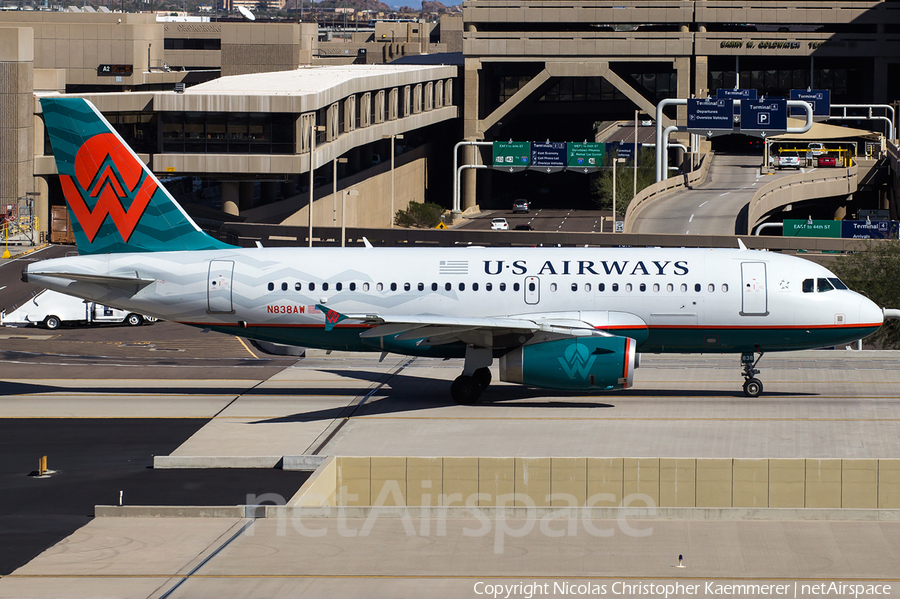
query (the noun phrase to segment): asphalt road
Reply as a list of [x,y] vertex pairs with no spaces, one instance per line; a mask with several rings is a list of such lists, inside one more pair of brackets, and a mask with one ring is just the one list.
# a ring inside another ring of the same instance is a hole
[[510,210],[502,210],[488,211],[468,220],[459,228],[479,230],[490,230],[492,218],[505,218],[508,222],[510,231],[519,225],[529,225],[536,231],[561,232],[601,232],[601,225],[603,231],[612,232],[611,212],[594,210],[556,209],[535,209],[526,214],[520,213],[515,214]]
[[21,256],[15,256],[11,259],[0,259],[0,310],[7,310],[23,302],[41,289],[29,283],[23,283],[20,279],[22,270],[27,264],[47,259],[62,257],[76,250],[71,246],[62,246],[57,245],[46,247]]
[[711,165],[709,180],[700,186],[669,195],[663,200],[649,206],[634,223],[632,233],[718,234],[747,234],[746,215],[747,207],[754,194],[763,186],[780,177],[797,173],[793,170],[777,171],[770,175],[760,174],[761,156],[716,154]]

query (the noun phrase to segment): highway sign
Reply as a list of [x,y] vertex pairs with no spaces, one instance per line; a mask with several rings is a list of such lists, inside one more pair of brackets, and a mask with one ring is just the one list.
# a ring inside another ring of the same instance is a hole
[[525,169],[530,165],[531,157],[531,146],[530,142],[498,142],[494,141],[492,145],[493,155],[493,168],[507,169],[511,171]]
[[[619,142],[609,144],[613,148],[607,148],[607,152],[611,150],[617,152],[616,157],[630,161],[634,159],[634,143],[627,143]],[[642,144],[638,144],[638,150],[639,152]]]
[[605,150],[605,143],[586,142],[582,143],[574,142],[567,143],[567,170],[581,171],[586,173],[595,171],[604,164]]
[[845,221],[841,221],[841,235],[843,238],[862,239],[896,239],[898,236],[898,225],[900,225],[897,221]]
[[531,142],[531,163],[530,168],[533,170],[538,170],[549,173],[562,171],[567,165],[567,153],[566,142]]
[[718,89],[716,98],[719,99],[744,100],[757,100],[757,90],[753,89]]
[[729,99],[687,99],[687,130],[692,133],[697,133],[711,137],[717,132],[722,133],[730,133],[734,130],[733,113],[733,101]]
[[741,118],[740,133],[757,133],[763,136],[785,132],[787,128],[787,100],[783,98],[770,98],[763,101],[741,100]]
[[[807,102],[811,104],[813,108],[813,116],[830,116],[830,90],[791,90],[790,95],[790,100],[799,100]],[[800,108],[794,107],[791,110],[791,116],[805,116],[805,111]]]
[[841,221],[833,220],[803,220],[785,219],[783,222],[783,231],[782,235],[785,237],[816,237],[837,238],[841,238]]

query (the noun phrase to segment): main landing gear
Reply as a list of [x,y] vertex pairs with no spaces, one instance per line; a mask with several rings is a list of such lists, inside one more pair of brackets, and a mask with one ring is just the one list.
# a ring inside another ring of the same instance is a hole
[[760,350],[758,359],[753,352],[741,354],[742,374],[745,380],[743,387],[743,391],[747,397],[756,398],[763,392],[763,385],[761,381],[754,376],[761,372],[756,367],[764,352]]
[[457,403],[463,405],[471,405],[477,402],[481,394],[489,385],[492,379],[490,368],[493,360],[493,350],[482,348],[476,348],[468,346],[466,352],[464,369],[462,375],[456,378],[452,384],[450,390],[451,398]]

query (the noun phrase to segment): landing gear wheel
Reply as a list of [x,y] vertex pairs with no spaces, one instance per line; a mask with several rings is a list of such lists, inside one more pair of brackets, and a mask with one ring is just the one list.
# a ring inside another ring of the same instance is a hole
[[763,384],[759,379],[751,378],[746,380],[743,386],[743,391],[747,397],[756,398],[761,394],[763,390]]
[[486,389],[490,384],[492,380],[492,375],[490,369],[485,367],[483,367],[475,370],[472,376],[480,386],[482,390]]
[[126,317],[126,323],[131,326],[138,326],[143,323],[143,319],[141,315],[132,313]]
[[457,403],[463,405],[471,405],[477,402],[482,392],[482,388],[475,377],[467,376],[458,376],[451,385],[450,392],[452,399]]
[[60,319],[56,316],[52,315],[45,318],[44,325],[47,329],[52,330],[59,328],[60,324]]

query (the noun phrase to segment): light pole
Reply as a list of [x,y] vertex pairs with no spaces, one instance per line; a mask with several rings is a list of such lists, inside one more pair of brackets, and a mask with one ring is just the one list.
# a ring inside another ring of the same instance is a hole
[[391,142],[390,150],[391,166],[391,207],[390,216],[391,228],[394,228],[394,200],[395,194],[394,181],[395,149],[395,139],[403,139],[403,134],[392,134],[390,135],[384,135],[383,139],[390,138]]
[[313,246],[313,214],[314,192],[314,162],[315,140],[317,131],[325,131],[325,126],[316,126],[313,121],[310,128],[310,146],[309,169],[309,193],[308,224],[309,248]]
[[612,204],[613,210],[613,233],[617,232],[616,231],[616,208],[617,204],[616,185],[616,179],[617,163],[624,163],[625,159],[616,157],[613,161],[613,175],[612,179],[613,191],[613,200]]
[[341,227],[341,247],[345,247],[346,239],[345,227],[346,199],[347,195],[354,196],[358,196],[359,194],[358,190],[352,189],[347,190],[342,190]]
[[634,180],[633,193],[632,199],[636,196],[637,179],[638,165],[638,122],[639,112],[637,109],[635,112],[635,131],[633,149]]
[[347,158],[334,158],[333,163],[333,226],[337,225],[336,219],[337,205],[337,192],[338,170],[338,164],[347,164]]

